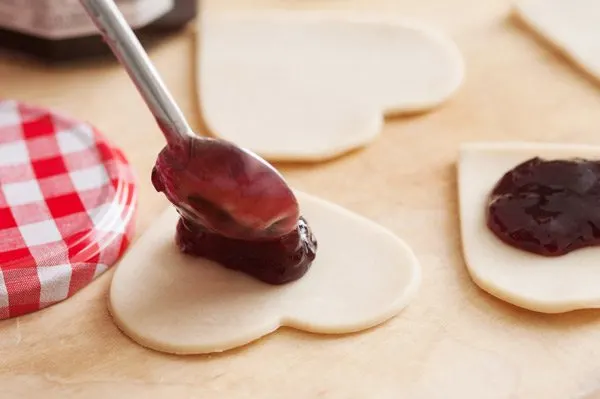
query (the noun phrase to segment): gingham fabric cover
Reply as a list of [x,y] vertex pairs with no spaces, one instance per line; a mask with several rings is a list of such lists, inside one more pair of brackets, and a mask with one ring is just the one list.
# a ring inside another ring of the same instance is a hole
[[132,171],[125,157],[91,126],[48,111],[13,101],[0,100],[0,320],[36,311],[66,299],[84,287],[115,263],[128,246],[133,233],[136,202],[136,186]]

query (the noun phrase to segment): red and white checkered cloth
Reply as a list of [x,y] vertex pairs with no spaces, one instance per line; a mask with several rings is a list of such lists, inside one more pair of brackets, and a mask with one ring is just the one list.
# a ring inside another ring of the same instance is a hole
[[0,101],[0,320],[36,311],[70,297],[115,263],[127,247],[133,234],[137,194],[135,180],[131,168],[122,153],[91,126],[48,111],[13,101]]

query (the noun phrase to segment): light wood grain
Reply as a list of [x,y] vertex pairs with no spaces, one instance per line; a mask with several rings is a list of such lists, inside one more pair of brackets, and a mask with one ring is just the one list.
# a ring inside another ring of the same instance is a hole
[[[288,330],[280,331],[248,347],[218,356],[174,357],[146,350],[123,336],[112,323],[105,307],[111,271],[68,301],[32,315],[0,322],[0,398],[92,398],[328,398],[337,399],[376,398],[570,399],[590,395],[600,383],[600,312],[586,311],[554,316],[534,314],[503,303],[478,290],[467,276],[461,254],[458,227],[455,169],[458,144],[466,140],[522,139],[600,144],[600,89],[510,20],[508,0],[211,0],[205,6],[220,8],[282,7],[368,10],[417,18],[446,30],[457,42],[466,59],[467,77],[464,87],[452,101],[434,113],[389,121],[382,136],[371,147],[322,165],[278,165],[295,187],[341,204],[392,229],[412,245],[423,265],[424,279],[420,295],[398,318],[366,333],[342,337],[322,337]],[[125,150],[140,178],[140,213],[137,232],[141,233],[167,202],[152,190],[148,176],[163,141],[147,110],[122,70],[113,62],[81,63],[67,67],[50,67],[5,56],[0,61],[0,95],[49,106],[94,123]],[[200,126],[193,81],[194,35],[191,29],[153,49],[151,55],[194,126]]]

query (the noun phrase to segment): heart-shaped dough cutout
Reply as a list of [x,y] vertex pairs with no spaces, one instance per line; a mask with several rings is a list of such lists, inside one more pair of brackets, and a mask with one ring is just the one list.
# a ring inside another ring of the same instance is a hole
[[600,247],[591,247],[580,249],[559,257],[546,257],[516,249],[502,242],[487,228],[485,216],[488,196],[496,184],[505,173],[521,163],[536,156],[546,159],[569,159],[575,157],[600,160],[600,147],[581,145],[538,143],[509,143],[468,143],[461,147],[458,168],[458,178],[460,206],[460,218],[463,252],[468,271],[476,284],[494,296],[520,307],[544,313],[559,313],[579,309],[600,307]]
[[515,14],[534,32],[543,38],[556,49],[582,69],[596,79],[600,81],[600,2],[596,0],[519,0],[514,7]]
[[375,223],[335,205],[302,193],[297,193],[300,206],[318,241],[317,257],[307,274],[297,281],[281,286],[272,286],[204,259],[182,255],[173,243],[178,215],[171,207],[156,221],[125,256],[115,272],[110,290],[110,309],[116,324],[128,335],[142,345],[161,351],[179,354],[193,354],[219,352],[247,344],[283,326],[287,326],[310,332],[334,334],[354,332],[369,328],[388,320],[402,310],[417,292],[421,277],[420,266],[411,249],[392,233]]
[[207,14],[202,21],[198,58],[199,73],[198,91],[206,125],[212,134],[247,148],[272,161],[320,161],[335,157],[371,142],[381,131],[384,114],[402,114],[428,110],[447,100],[458,88],[463,80],[464,68],[462,58],[454,43],[445,36],[430,29],[402,22],[363,17],[283,11],[275,12],[223,14]]

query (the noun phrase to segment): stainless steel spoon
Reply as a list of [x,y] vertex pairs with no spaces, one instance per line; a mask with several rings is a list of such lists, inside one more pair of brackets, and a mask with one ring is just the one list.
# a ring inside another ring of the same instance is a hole
[[247,240],[268,239],[282,236],[295,229],[299,216],[298,204],[292,191],[278,172],[267,162],[252,152],[221,140],[200,137],[194,133],[155,69],[139,41],[113,0],[80,0],[114,54],[126,70],[157,121],[167,141],[167,145],[160,153],[152,175],[153,184],[157,190],[163,192],[187,220],[201,225],[205,228],[228,237]]

